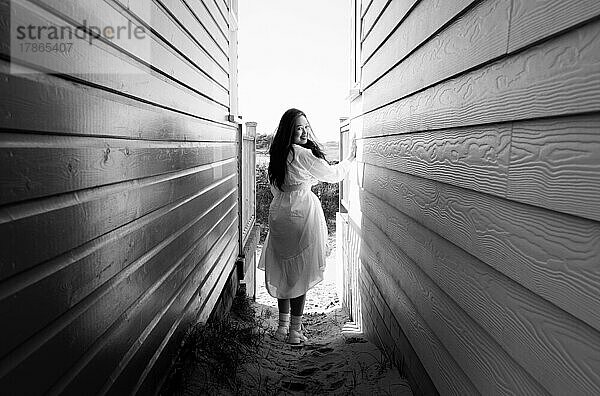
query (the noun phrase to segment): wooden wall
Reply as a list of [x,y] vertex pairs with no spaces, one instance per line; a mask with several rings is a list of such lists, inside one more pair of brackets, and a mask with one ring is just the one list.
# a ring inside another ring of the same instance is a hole
[[[24,0],[44,18],[70,24],[125,25],[129,22],[147,29],[153,56],[134,46],[124,48],[109,40],[99,39],[67,62],[83,62],[91,67],[89,74],[10,74],[9,1],[0,0],[0,319],[0,394],[152,394],[158,391],[184,331],[192,321],[207,319],[232,269],[238,253],[237,168],[238,125],[227,120],[235,118],[237,80],[232,80],[230,30],[235,30],[232,5],[227,0],[120,0],[102,1]],[[94,72],[93,66],[113,67],[114,73]],[[35,72],[36,65],[21,66]]]
[[364,327],[391,351],[405,350],[401,364],[417,393],[464,394],[600,394],[600,1],[463,0],[364,0],[353,18],[361,33],[359,69],[361,94],[352,99],[351,135],[359,137],[357,196],[350,198],[350,227],[361,236],[360,247],[363,315]]

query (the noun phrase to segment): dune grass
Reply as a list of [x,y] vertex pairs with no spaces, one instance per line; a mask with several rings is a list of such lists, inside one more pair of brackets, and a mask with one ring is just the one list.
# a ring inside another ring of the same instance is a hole
[[219,394],[237,388],[236,373],[238,369],[247,359],[255,354],[265,334],[265,330],[256,314],[251,302],[243,292],[238,292],[233,302],[230,312],[221,317],[206,323],[199,323],[191,327],[184,339],[177,359],[171,370],[166,384],[161,391],[161,395]]

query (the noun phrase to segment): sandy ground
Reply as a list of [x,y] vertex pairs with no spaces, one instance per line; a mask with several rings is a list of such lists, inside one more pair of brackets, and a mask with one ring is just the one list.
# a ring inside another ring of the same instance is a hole
[[356,328],[348,322],[348,317],[342,308],[336,292],[335,282],[336,266],[334,249],[328,255],[328,268],[323,282],[308,292],[304,318],[305,334],[309,340],[302,346],[293,346],[276,340],[272,336],[277,326],[278,316],[275,299],[269,296],[264,287],[264,271],[257,271],[257,286],[256,311],[267,333],[255,359],[243,365],[237,376],[247,394],[300,395],[330,394],[335,395],[413,395],[407,383],[374,344],[368,342]]

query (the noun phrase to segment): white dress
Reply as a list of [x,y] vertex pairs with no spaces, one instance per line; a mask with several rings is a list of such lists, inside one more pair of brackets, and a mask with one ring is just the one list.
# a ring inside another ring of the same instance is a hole
[[271,191],[274,196],[269,209],[269,229],[258,265],[258,269],[265,270],[265,285],[270,295],[276,298],[283,299],[295,298],[304,294],[311,288],[323,280],[326,258],[327,228],[321,203],[316,195],[309,189],[319,181],[334,183],[343,180],[350,169],[351,161],[345,160],[330,166],[325,160],[315,157],[310,150],[298,145],[294,144],[295,157],[292,162],[292,152],[288,157],[288,169],[282,191],[271,185]]

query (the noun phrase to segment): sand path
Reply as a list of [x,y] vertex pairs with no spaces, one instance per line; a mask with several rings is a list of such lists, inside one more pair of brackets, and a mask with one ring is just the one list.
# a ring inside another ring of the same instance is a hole
[[246,394],[337,395],[413,395],[407,383],[379,350],[351,325],[348,324],[348,317],[340,305],[335,286],[335,250],[328,256],[328,270],[324,281],[308,292],[304,319],[305,333],[309,339],[303,346],[293,346],[276,340],[272,336],[277,326],[277,315],[276,300],[269,296],[264,288],[264,272],[257,270],[257,283],[256,314],[263,323],[266,334],[256,356],[242,366],[238,373],[238,380]]

